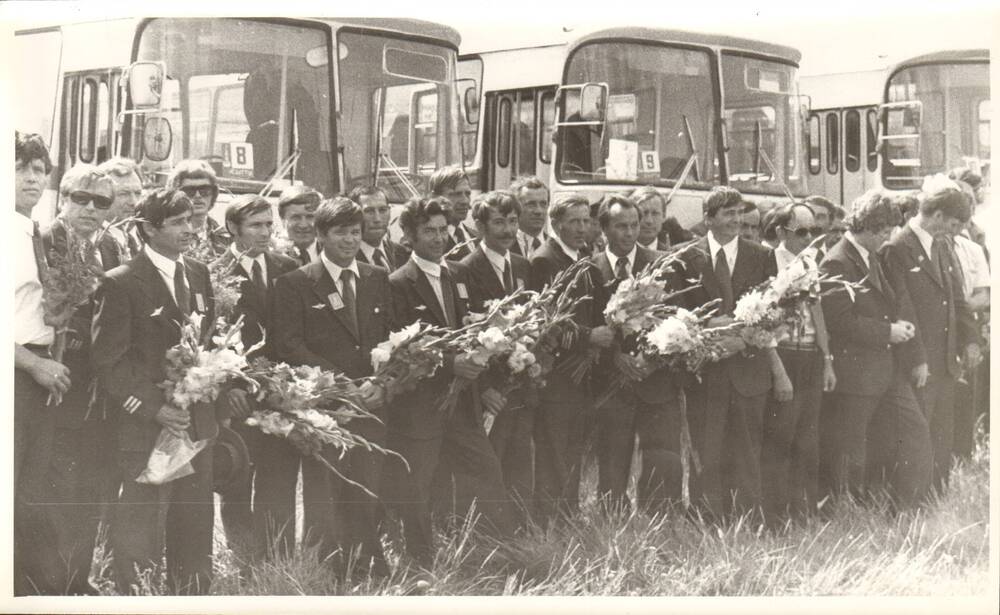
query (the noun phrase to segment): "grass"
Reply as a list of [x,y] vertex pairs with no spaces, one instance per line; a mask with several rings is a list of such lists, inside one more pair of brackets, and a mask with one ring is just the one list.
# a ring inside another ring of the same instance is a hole
[[[884,595],[909,596],[982,594],[992,585],[989,573],[989,446],[982,438],[972,458],[954,465],[949,491],[919,510],[893,514],[883,499],[864,505],[847,500],[825,505],[823,514],[773,531],[753,524],[746,517],[720,526],[676,513],[653,516],[604,512],[595,500],[585,502],[580,513],[559,526],[547,529],[535,526],[502,544],[476,533],[468,522],[458,531],[439,537],[439,551],[430,575],[432,595],[730,596]],[[388,579],[378,580],[349,574],[346,581],[339,581],[318,561],[315,548],[298,549],[293,555],[255,566],[243,580],[222,536],[218,537],[213,595],[405,595],[414,590],[419,580],[428,578],[400,565],[398,531],[390,531],[385,545],[393,572]],[[95,584],[104,592],[112,593],[107,555],[101,550],[95,560]],[[144,593],[159,594],[163,583],[153,578],[144,583]]]

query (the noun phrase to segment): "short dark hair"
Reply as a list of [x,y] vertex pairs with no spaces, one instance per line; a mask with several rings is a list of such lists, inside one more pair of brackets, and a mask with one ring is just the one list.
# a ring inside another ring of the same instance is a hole
[[868,232],[878,233],[886,228],[898,226],[903,218],[899,208],[888,195],[877,189],[871,189],[855,199],[852,204],[850,214],[846,220],[847,225],[852,233]]
[[266,199],[255,194],[245,194],[237,197],[231,201],[227,207],[225,214],[225,224],[228,231],[235,235],[238,228],[248,217],[266,211],[270,211],[271,205]]
[[811,195],[805,199],[805,203],[810,206],[820,206],[825,208],[831,219],[833,219],[835,204],[827,198],[821,195]]
[[322,195],[317,191],[305,185],[295,185],[283,189],[278,201],[278,209],[279,217],[284,219],[288,207],[295,204],[305,203],[307,207],[312,206],[315,210],[323,200]]
[[385,192],[377,186],[373,185],[360,185],[354,187],[347,195],[348,198],[356,203],[361,204],[361,198],[380,195],[388,202],[388,198]]
[[704,215],[710,217],[714,217],[720,209],[733,206],[738,205],[744,200],[742,194],[734,188],[727,186],[717,186],[712,189],[704,200],[702,206]]
[[470,180],[465,171],[459,166],[448,166],[437,170],[429,177],[429,190],[432,196],[442,196],[445,191],[456,186],[463,180]]
[[574,206],[585,205],[591,207],[587,197],[579,193],[569,192],[562,192],[557,194],[550,205],[548,212],[550,221],[559,221],[565,214],[567,210]]
[[175,188],[180,188],[183,181],[190,179],[208,179],[213,186],[217,187],[217,178],[214,170],[206,161],[195,159],[187,159],[179,162],[174,166],[169,175],[166,183],[168,187]]
[[616,204],[625,209],[635,209],[641,220],[642,213],[634,201],[627,197],[615,194],[608,194],[603,197],[599,205],[597,218],[601,228],[606,229],[610,222],[611,218],[611,208]]
[[882,196],[897,207],[901,214],[901,219],[900,224],[911,217],[915,215],[919,208],[919,199],[916,192],[898,192],[884,195]]
[[417,229],[420,225],[428,222],[432,216],[443,216],[447,217],[444,204],[446,199],[439,197],[424,198],[418,197],[413,197],[404,205],[402,211],[399,216],[399,225],[406,233],[416,233]]
[[777,235],[776,231],[777,227],[778,207],[774,207],[765,212],[762,217],[760,225],[761,231],[761,235],[764,240],[773,241],[777,239]]
[[516,195],[522,190],[531,190],[544,189],[547,193],[549,192],[548,188],[542,180],[535,176],[529,176],[519,176],[509,185],[509,191]]
[[756,210],[759,211],[757,205],[751,201],[745,200],[744,199],[742,208],[740,213],[749,213]]
[[836,221],[841,221],[845,219],[847,214],[846,210],[840,206],[835,206],[832,215],[832,219]]
[[355,225],[362,225],[364,219],[361,207],[353,201],[345,197],[335,197],[321,203],[315,211],[315,228],[318,235],[323,236],[332,228],[337,227]]
[[[193,207],[190,199],[181,191],[169,188],[161,188],[147,194],[136,206],[134,214],[138,220],[149,224],[155,228],[161,228],[166,219],[175,216],[191,211]],[[136,225],[137,230],[144,242],[148,242],[148,237],[142,223]]]
[[658,198],[663,205],[663,210],[666,211],[666,196],[661,193],[653,186],[640,186],[629,193],[628,198],[637,205],[647,200],[654,198]]
[[33,133],[22,133],[15,130],[15,165],[27,165],[32,161],[37,159],[42,161],[44,165],[46,174],[50,174],[53,168],[48,149],[40,135]]
[[504,190],[499,190],[480,194],[472,203],[471,215],[473,220],[485,224],[489,223],[490,211],[495,211],[501,215],[506,216],[513,212],[520,216],[522,209],[519,201],[512,191]]
[[982,176],[979,174],[966,167],[957,167],[948,172],[948,177],[954,180],[964,182],[976,190],[982,182]]
[[968,205],[966,195],[956,183],[951,186],[937,188],[931,192],[921,192],[919,210],[922,215],[930,216],[939,211],[946,217],[962,219],[963,209]]

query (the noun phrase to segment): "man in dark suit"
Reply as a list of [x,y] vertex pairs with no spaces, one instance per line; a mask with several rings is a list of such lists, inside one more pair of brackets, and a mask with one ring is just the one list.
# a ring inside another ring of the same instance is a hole
[[[190,461],[195,473],[162,485],[140,484],[135,479],[142,473],[162,428],[178,433],[187,430],[192,441],[213,439],[219,431],[215,405],[198,403],[185,410],[169,403],[160,385],[166,378],[166,352],[180,340],[180,324],[194,311],[202,316],[202,337],[207,340],[214,318],[214,300],[206,265],[181,256],[192,240],[191,202],[184,193],[172,189],[152,192],[137,206],[136,213],[143,221],[138,228],[147,247],[130,262],[110,271],[98,291],[92,335],[92,354],[97,375],[110,404],[118,410],[118,454],[123,483],[117,503],[112,506],[108,543],[113,552],[117,586],[120,593],[130,593],[140,583],[136,572],[158,565],[164,555],[163,534],[164,530],[168,585],[177,593],[207,593],[211,584],[213,515],[211,443]],[[160,523],[165,509],[165,527]]]
[[[447,414],[441,408],[441,401],[453,377],[474,381],[484,369],[464,354],[446,356],[436,375],[419,383],[414,391],[397,396],[392,400],[388,420],[388,447],[402,455],[409,462],[409,473],[399,460],[388,460],[385,501],[397,509],[402,520],[407,552],[421,567],[429,568],[433,561],[433,536],[431,524],[431,489],[435,478],[456,485],[454,515],[464,518],[473,500],[489,531],[503,536],[513,531],[513,516],[509,499],[504,488],[500,464],[484,430],[476,385],[468,386],[453,410]],[[410,260],[390,275],[395,328],[401,328],[419,320],[438,327],[457,328],[467,312],[468,286],[461,265],[442,260],[447,233],[447,221],[443,199],[414,199],[406,204],[399,221],[413,249]]]
[[[253,195],[240,195],[228,205],[225,219],[226,227],[235,240],[213,265],[241,278],[238,303],[231,319],[244,318],[241,340],[247,349],[264,340],[273,347],[273,342],[266,332],[271,320],[271,295],[275,278],[297,268],[297,263],[292,258],[271,252],[269,247],[273,229],[272,207],[266,199]],[[267,536],[266,527],[254,528],[250,495],[256,491],[256,501],[269,501],[273,490],[283,491],[283,485],[268,484],[266,471],[257,476],[255,469],[272,464],[270,458],[264,454],[263,441],[267,440],[267,448],[283,458],[275,463],[288,465],[290,455],[297,466],[298,453],[284,440],[244,425],[242,420],[236,420],[232,426],[247,445],[251,466],[246,481],[222,494],[221,515],[228,543],[241,561],[248,562],[264,554]],[[271,348],[261,348],[249,356],[274,356]],[[294,484],[296,476],[283,476],[279,480],[289,480]]]
[[547,186],[538,178],[534,176],[522,176],[512,182],[509,189],[515,196],[521,206],[521,211],[516,238],[510,249],[512,253],[522,256],[529,260],[534,254],[547,241],[546,225],[548,218],[548,212],[550,196]]
[[944,236],[952,224],[960,219],[965,197],[958,186],[943,176],[926,179],[918,214],[882,248],[881,255],[887,276],[893,288],[907,291],[901,306],[901,316],[915,323],[917,335],[905,345],[906,364],[911,370],[911,378],[917,389],[917,396],[929,424],[934,453],[934,484],[938,490],[946,486],[951,464],[954,429],[954,398],[957,379],[961,373],[960,360],[974,368],[980,360],[979,337],[974,317],[965,300],[960,273]]
[[628,197],[640,210],[641,219],[637,244],[642,248],[653,251],[666,251],[670,245],[669,237],[661,235],[664,223],[666,206],[664,196],[652,186],[642,186],[632,191]]
[[[778,402],[788,401],[792,395],[791,384],[775,349],[747,349],[727,359],[709,365],[703,370],[701,382],[692,388],[690,416],[693,442],[700,455],[703,470],[696,484],[696,492],[709,512],[717,514],[725,513],[730,502],[741,512],[760,508],[762,496],[760,468],[763,414],[772,386]],[[740,296],[777,273],[773,252],[762,246],[739,237],[743,198],[737,190],[727,187],[717,187],[710,192],[702,204],[707,235],[681,253],[683,278],[697,281],[698,287],[682,296],[682,301],[691,309],[718,299],[718,316],[713,318],[711,325],[723,325],[732,322],[733,307]]]
[[360,186],[353,189],[349,195],[350,199],[361,206],[364,216],[361,247],[357,256],[359,262],[369,263],[383,268],[391,272],[403,265],[409,258],[409,250],[403,246],[389,238],[388,230],[390,219],[390,210],[385,193],[376,186]]
[[820,427],[822,474],[835,492],[849,492],[856,496],[863,495],[872,487],[888,486],[901,505],[917,504],[931,483],[932,455],[927,422],[920,410],[909,380],[909,372],[900,349],[915,335],[915,325],[900,318],[900,295],[907,292],[905,287],[894,289],[883,270],[876,251],[889,237],[902,215],[895,204],[874,189],[855,199],[846,235],[831,248],[821,266],[823,273],[863,287],[852,296],[845,290],[839,289],[824,296],[821,303],[830,337],[830,347],[837,375],[834,392],[823,407]]
[[429,177],[429,191],[432,197],[442,197],[448,219],[448,236],[445,247],[445,259],[459,261],[473,251],[478,238],[474,230],[466,225],[465,221],[470,210],[471,194],[470,180],[464,170],[458,166],[440,168]]
[[[276,357],[293,365],[311,365],[359,379],[372,374],[370,351],[389,337],[392,305],[387,271],[355,260],[361,242],[363,215],[359,205],[340,196],[322,204],[316,211],[316,231],[324,246],[318,262],[307,265],[276,280],[272,325]],[[336,553],[335,565],[339,574],[346,572],[349,554],[356,553],[357,565],[379,577],[389,574],[377,530],[377,501],[355,486],[346,483],[314,459],[302,459],[305,534],[320,543],[321,558]],[[329,461],[345,475],[373,491],[379,490],[384,458],[379,453],[356,448],[338,460],[339,451],[323,451]],[[274,510],[274,523],[293,525],[296,463],[289,471],[276,465],[274,472],[283,472],[284,480],[273,480],[274,500],[260,510]],[[370,419],[352,421],[350,428],[375,444],[385,444],[385,425]],[[365,406],[381,420],[385,420],[383,388],[368,383],[360,389]]]
[[298,185],[285,188],[282,192],[278,202],[278,211],[287,239],[293,245],[286,247],[286,254],[294,259],[300,266],[314,262],[318,262],[321,249],[318,243],[314,224],[315,212],[322,199],[322,194],[304,185]]
[[[589,378],[577,383],[571,373],[571,363],[612,344],[615,334],[595,315],[589,276],[583,276],[578,280],[570,280],[566,291],[571,296],[584,298],[576,307],[572,318],[580,330],[572,347],[560,353],[540,392],[535,424],[535,508],[543,523],[577,510],[579,502],[580,475],[587,435],[592,426],[593,412]],[[564,192],[556,198],[549,209],[550,225],[554,233],[531,259],[531,289],[538,290],[553,282],[560,273],[582,258],[590,226],[590,205],[585,196]]]
[[98,168],[112,179],[115,189],[115,198],[105,225],[108,234],[117,242],[120,252],[120,260],[124,262],[134,257],[141,250],[141,242],[135,229],[135,222],[130,220],[134,215],[135,206],[142,197],[142,182],[138,165],[130,159],[122,157],[114,157],[102,163]]
[[[487,311],[486,303],[509,295],[527,286],[530,272],[528,261],[512,252],[521,211],[519,202],[510,191],[495,191],[477,197],[472,208],[472,217],[482,240],[473,252],[460,262],[466,271],[470,311],[480,313]],[[487,411],[495,414],[495,420],[489,433],[491,441],[502,465],[505,484],[519,503],[530,503],[533,482],[532,443],[535,403],[516,391],[510,400],[502,400],[495,389],[486,389],[484,396]]]
[[[637,505],[646,511],[662,511],[669,500],[679,501],[681,496],[680,415],[677,400],[677,381],[665,370],[652,372],[628,353],[634,348],[635,339],[618,339],[595,369],[594,384],[598,395],[605,395],[611,374],[622,373],[628,380],[626,387],[612,393],[607,402],[597,409],[598,492],[613,506],[629,508],[627,489],[636,437],[642,454],[642,465],[637,488]],[[590,259],[594,263],[595,313],[602,315],[609,300],[623,280],[632,278],[661,255],[637,244],[646,211],[629,198],[609,194],[601,200],[598,218],[608,246]]]
[[209,215],[216,202],[219,191],[216,174],[211,165],[201,159],[180,160],[172,169],[166,183],[171,188],[179,190],[189,197],[193,206],[192,225],[194,232],[192,247],[205,246],[199,252],[212,254],[216,256],[222,254],[232,241],[232,236]]

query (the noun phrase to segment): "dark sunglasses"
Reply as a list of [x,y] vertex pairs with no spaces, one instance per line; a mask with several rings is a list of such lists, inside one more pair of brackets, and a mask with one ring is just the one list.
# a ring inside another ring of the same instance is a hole
[[185,186],[180,188],[181,191],[190,198],[197,196],[206,197],[210,197],[215,195],[217,191],[217,187],[210,185],[201,185],[197,186]]
[[97,194],[90,193],[85,191],[74,191],[69,194],[70,200],[75,204],[84,207],[93,202],[95,208],[101,210],[106,210],[110,208],[113,202],[112,198]]
[[791,232],[798,237],[803,238],[808,236],[817,237],[825,233],[822,228],[817,226],[812,227],[801,227],[794,229],[785,228],[785,230]]

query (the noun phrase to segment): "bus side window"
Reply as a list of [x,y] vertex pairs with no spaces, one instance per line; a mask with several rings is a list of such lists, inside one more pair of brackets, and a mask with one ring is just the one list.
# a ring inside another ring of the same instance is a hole
[[860,170],[861,160],[861,135],[860,113],[856,110],[849,110],[846,114],[844,122],[845,150],[845,170],[852,173]]
[[500,99],[497,127],[497,164],[502,168],[506,168],[510,163],[511,146],[510,139],[511,107],[511,102],[509,98],[505,97]]
[[811,114],[809,118],[808,146],[809,164],[809,170],[810,174],[815,175],[819,174],[821,170],[821,134],[820,136],[821,124],[818,114]]
[[867,141],[866,160],[867,170],[873,172],[877,170],[878,158],[878,145],[877,141],[878,135],[878,115],[875,109],[869,109],[866,113],[866,133]]
[[535,104],[533,92],[521,92],[518,96],[518,104],[519,108],[517,124],[516,167],[516,175],[533,175],[535,171]]
[[97,137],[97,127],[98,83],[92,78],[85,78],[82,85],[80,113],[80,143],[78,155],[81,162],[88,163],[94,163]]
[[826,119],[827,145],[827,171],[832,174],[839,173],[839,146],[840,142],[839,127],[839,119],[836,111],[827,114]]
[[540,137],[538,145],[538,154],[539,160],[545,164],[551,164],[551,149],[555,118],[555,94],[551,91],[542,93],[540,101],[541,112],[540,113]]

